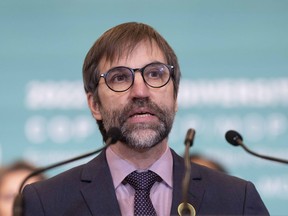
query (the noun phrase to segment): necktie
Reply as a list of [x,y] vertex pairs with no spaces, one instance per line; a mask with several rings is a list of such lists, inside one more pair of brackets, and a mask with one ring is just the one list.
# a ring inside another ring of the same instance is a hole
[[137,216],[156,216],[156,212],[152,204],[150,197],[150,190],[156,181],[161,181],[161,178],[155,173],[149,170],[150,171],[144,172],[137,172],[135,171],[129,174],[125,179],[125,181],[131,185],[135,190],[134,203],[134,215]]

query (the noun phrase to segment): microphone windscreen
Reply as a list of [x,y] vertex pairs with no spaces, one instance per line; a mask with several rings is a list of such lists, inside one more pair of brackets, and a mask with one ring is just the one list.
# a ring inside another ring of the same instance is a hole
[[226,132],[225,137],[228,143],[233,144],[231,145],[237,146],[239,145],[237,141],[239,138],[242,142],[243,140],[243,139],[241,135],[237,132],[233,130],[230,130]]
[[108,140],[110,141],[109,144],[113,144],[115,143],[121,138],[122,134],[119,128],[115,127],[113,127],[109,129],[107,133]]
[[184,143],[185,145],[189,145],[191,147],[193,144],[195,134],[195,130],[191,128],[189,129],[187,130],[189,131],[187,131]]

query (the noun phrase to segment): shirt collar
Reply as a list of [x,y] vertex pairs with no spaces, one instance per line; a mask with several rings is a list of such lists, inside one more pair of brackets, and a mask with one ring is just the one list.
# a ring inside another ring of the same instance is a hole
[[[115,189],[119,186],[127,175],[136,170],[136,169],[132,164],[118,156],[118,155],[114,153],[110,147],[108,147],[106,151],[106,156],[109,168],[112,176],[113,182]],[[154,163],[153,163],[149,169],[159,175],[166,184],[172,188],[172,181],[173,159],[172,154],[168,145],[163,155]]]

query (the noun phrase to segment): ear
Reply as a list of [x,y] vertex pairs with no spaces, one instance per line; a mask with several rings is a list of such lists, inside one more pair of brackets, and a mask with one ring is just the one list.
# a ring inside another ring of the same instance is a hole
[[87,92],[87,99],[88,105],[94,118],[97,120],[102,120],[102,116],[99,109],[99,103],[95,102],[94,99],[93,95],[90,91],[88,94]]

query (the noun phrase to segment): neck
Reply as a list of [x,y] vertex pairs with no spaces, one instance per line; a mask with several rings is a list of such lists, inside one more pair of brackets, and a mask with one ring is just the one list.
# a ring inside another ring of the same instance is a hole
[[140,149],[133,149],[127,146],[126,144],[119,142],[111,146],[112,151],[120,157],[132,164],[138,169],[143,170],[147,169],[156,161],[163,155],[168,145],[167,140],[168,139],[164,139],[163,141],[154,146],[150,148],[144,149],[138,150]]

